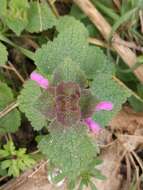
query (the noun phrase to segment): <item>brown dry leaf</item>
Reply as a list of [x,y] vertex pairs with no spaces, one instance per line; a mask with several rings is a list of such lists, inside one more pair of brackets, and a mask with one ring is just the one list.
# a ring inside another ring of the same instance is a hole
[[137,129],[139,129],[143,128],[143,113],[137,113],[133,111],[130,107],[125,106],[117,115],[110,123],[111,130],[121,131],[120,132],[122,133],[127,132],[129,134],[134,134]]
[[102,190],[120,190],[122,180],[122,176],[119,174],[120,162],[122,160],[123,156],[123,151],[121,146],[116,142],[111,146],[107,148],[103,151],[101,155],[101,159],[103,160],[103,163],[97,168],[101,170],[102,174],[104,174],[105,175],[107,179],[105,181],[95,180],[94,179],[97,189]]
[[118,135],[118,139],[122,144],[127,151],[129,152],[133,151],[138,147],[143,144],[143,136],[135,135]]

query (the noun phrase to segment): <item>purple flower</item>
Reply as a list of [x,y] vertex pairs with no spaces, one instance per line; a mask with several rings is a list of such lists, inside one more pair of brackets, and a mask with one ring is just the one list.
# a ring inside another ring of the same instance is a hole
[[[87,118],[84,120],[89,129],[95,134],[98,134],[101,130],[102,129],[101,126],[90,117],[88,118]],[[111,111],[113,108],[113,103],[108,101],[103,101],[101,102],[96,105],[95,111],[106,110],[107,111]]]
[[99,124],[94,121],[90,116],[89,118],[87,118],[84,120],[89,129],[95,134],[98,134],[101,130],[102,129]]
[[47,89],[49,85],[49,81],[41,75],[34,71],[35,72],[32,72],[30,76],[31,80],[33,80],[41,87],[45,89]]
[[108,101],[102,101],[96,105],[95,111],[105,110],[110,111],[113,109],[113,103]]

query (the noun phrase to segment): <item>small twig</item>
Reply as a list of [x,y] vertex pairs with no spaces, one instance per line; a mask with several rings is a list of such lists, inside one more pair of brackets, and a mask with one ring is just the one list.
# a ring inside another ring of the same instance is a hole
[[117,173],[120,166],[120,164],[123,159],[127,153],[127,150],[124,150],[123,154],[121,156],[118,161],[117,165],[114,171],[116,172],[114,173]]
[[131,152],[138,163],[142,170],[143,173],[143,164],[142,164],[140,159],[137,154],[133,151],[131,151]]
[[34,167],[34,171],[27,177],[29,178],[33,177],[42,167],[48,163],[48,161],[41,161],[41,162],[35,169]]
[[3,68],[8,70],[12,70],[12,68],[6,65],[1,65],[0,68]]
[[36,154],[40,152],[40,150],[36,150],[30,153],[32,155]]
[[109,45],[102,41],[98,39],[94,38],[89,38],[88,41],[89,43],[102,47],[112,49],[114,51]]
[[125,89],[131,92],[131,94],[135,97],[140,101],[143,103],[143,99],[139,96],[133,91],[130,89],[121,81],[115,76],[112,76],[112,79],[115,81],[121,86]]
[[136,171],[136,177],[137,185],[137,189],[140,190],[139,186],[140,182],[139,177],[139,169],[136,164],[131,154],[129,153],[128,152],[129,159],[130,157],[131,162],[134,167]]
[[116,6],[119,10],[121,6],[120,0],[113,0],[113,2]]
[[[110,33],[111,35],[112,28],[111,26],[97,9],[90,1],[91,0],[73,0],[75,4],[77,4],[81,9],[89,18],[92,22],[98,29],[107,42],[109,41]],[[131,68],[135,65],[137,61],[137,57],[135,53],[129,48],[122,45],[118,44],[114,42],[112,42],[112,46],[117,52],[127,65]],[[137,78],[143,83],[143,65],[137,68],[137,69],[133,71]],[[119,40],[123,41],[122,40],[118,34],[116,33],[113,38],[116,40],[121,41]]]
[[117,139],[113,141],[112,142],[105,145],[99,145],[100,148],[104,149],[109,147],[113,145],[115,144],[113,143],[115,143],[119,140]]
[[10,141],[9,140],[7,135],[8,134],[4,135],[6,142]]
[[126,153],[125,157],[127,168],[127,181],[128,187],[131,181],[131,167],[129,159],[127,154]]
[[54,4],[54,1],[48,0],[47,0],[49,5],[51,8],[51,9],[57,18],[59,18],[60,15],[59,14]]
[[5,108],[5,109],[0,112],[0,118],[4,117],[6,115],[10,112],[17,107],[18,107],[19,104],[16,102],[14,102],[12,103]]
[[10,133],[7,133],[7,134],[9,141],[13,141],[12,137]]
[[0,177],[0,182],[7,178],[9,176],[2,176],[4,177]]
[[[112,40],[115,42],[113,43],[116,43],[120,45],[123,45],[125,47],[132,48],[130,49],[136,50],[142,52],[143,52],[143,47],[139,46],[137,46],[134,42],[130,42],[122,40],[118,41],[117,39]],[[104,42],[95,38],[89,38],[88,41],[90,43],[101,47],[111,49],[112,51],[116,51],[114,49]]]
[[113,42],[119,44],[119,45],[123,45],[125,47],[132,48],[130,49],[137,50],[143,52],[143,47],[139,46],[138,46],[133,42],[124,41],[124,40],[113,39]]
[[10,64],[11,70],[15,71],[14,72],[23,84],[25,81],[24,79],[18,71],[14,66],[13,64],[12,64],[8,61],[9,66]]
[[9,66],[5,65],[1,65],[0,67],[5,69],[13,71],[22,83],[26,82],[25,81],[24,79],[17,70],[14,66],[13,64],[12,64],[8,61]]

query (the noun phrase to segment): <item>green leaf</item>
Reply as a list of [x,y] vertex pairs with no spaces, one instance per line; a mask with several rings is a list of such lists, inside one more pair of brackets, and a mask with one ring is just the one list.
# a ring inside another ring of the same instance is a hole
[[9,160],[11,161],[11,165],[9,166],[8,173],[9,176],[13,175],[14,177],[18,177],[20,173],[20,171],[17,164],[17,160]]
[[94,168],[92,174],[98,179],[102,180],[106,180],[106,177],[103,175],[102,174],[100,170]]
[[0,66],[5,64],[7,62],[7,58],[8,54],[6,47],[0,42]]
[[[77,40],[76,45],[79,43],[80,43],[80,38],[77,39],[77,38],[79,34],[83,36],[85,39],[83,47],[80,47],[75,46],[75,50],[73,46],[73,49],[70,48],[68,49],[69,53],[69,57],[67,58],[71,58],[75,63],[79,65],[79,66],[85,73],[89,78],[91,78],[99,71],[105,73],[111,73],[111,74],[115,73],[115,69],[113,63],[108,59],[100,48],[88,44],[88,38],[87,40],[89,34],[88,34],[87,30],[81,22],[72,17],[68,16],[64,16],[59,19],[59,21],[56,26],[57,29],[60,33],[61,36],[61,32],[65,34],[65,37],[67,40],[65,43],[69,43],[69,47],[70,47],[70,43],[69,39],[71,38],[72,40],[73,36],[72,33],[75,33],[77,36],[75,40]],[[74,59],[77,57],[72,56],[73,52],[74,53],[76,54],[79,50],[79,47],[80,49],[80,53],[79,51],[80,59]],[[67,39],[67,34],[65,33],[69,33],[68,35],[70,34]],[[63,45],[62,51],[63,50],[65,46]],[[63,62],[65,58],[63,55]],[[82,32],[82,34],[78,33],[81,32]]]
[[10,0],[8,6],[9,7],[4,13],[2,17],[3,22],[5,22],[9,28],[15,32],[17,36],[18,35],[19,36],[26,26],[28,22],[27,16],[27,12],[29,7],[29,4],[27,0]]
[[137,97],[132,96],[128,98],[129,104],[133,107],[134,111],[139,112],[143,112],[143,103],[136,98]]
[[0,166],[0,176],[7,176],[7,170],[5,169],[4,171],[1,167],[1,164]]
[[5,14],[6,14],[7,8],[7,0],[0,0],[0,17]]
[[9,168],[11,165],[11,160],[5,160],[1,162],[1,167],[3,170]]
[[67,130],[61,133],[58,132],[52,133],[52,136],[43,138],[41,142],[39,143],[39,147],[42,153],[46,155],[49,160],[57,167],[61,170],[64,175],[71,181],[71,180],[75,180],[84,170],[86,170],[89,164],[93,160],[97,153],[96,148],[92,143],[90,139],[86,134],[84,127],[85,126],[75,126],[74,128],[70,128]]
[[16,151],[15,153],[15,147],[13,141],[8,141],[7,144],[6,144],[3,146],[5,150],[7,150],[9,153],[9,155],[15,155]]
[[86,18],[87,17],[83,12],[77,5],[73,4],[71,9],[70,14],[71,16],[75,17],[75,18],[80,20]]
[[64,63],[57,67],[54,72],[53,84],[56,85],[61,82],[63,81],[66,82],[71,82],[69,81],[75,82],[79,84],[81,88],[83,88],[87,87],[88,83],[87,78],[84,72],[85,71],[82,71],[79,67],[77,63],[73,62],[70,58],[66,58],[64,61]]
[[40,71],[46,75],[50,74],[55,70],[57,66],[59,66],[64,63],[67,59],[71,59],[73,63],[75,62],[78,66],[80,69],[84,71],[88,78],[90,78],[94,77],[96,73],[100,71],[101,72],[109,73],[113,74],[114,72],[114,67],[113,65],[107,58],[100,49],[94,46],[90,46],[88,43],[88,32],[82,23],[73,18],[69,17],[63,17],[59,22],[57,25],[57,30],[60,31],[60,32],[57,38],[55,38],[53,42],[49,42],[45,45],[44,45],[36,51],[35,56],[35,63]]
[[113,80],[111,75],[103,74],[104,73],[100,74],[99,74],[95,77],[91,87],[93,94],[97,96],[97,98],[101,101],[110,101],[113,103],[114,107],[112,111],[104,111],[96,112],[94,116],[94,119],[102,125],[103,127],[108,124],[111,119],[116,115],[121,108],[122,104],[126,101],[129,96],[131,95],[129,91],[115,81]]
[[7,169],[8,170],[8,174],[9,176],[13,176],[15,177],[19,176],[20,172],[20,171],[24,171],[25,169],[29,168],[35,164],[35,160],[34,160],[27,154],[26,153],[26,149],[24,148],[19,148],[17,151],[13,142],[13,141],[9,141],[2,147],[4,148],[0,150],[3,155],[3,152],[1,151],[6,151],[8,152],[7,157],[4,161],[3,159],[0,164],[1,164],[0,167],[3,170]]
[[46,120],[44,116],[44,115],[41,114],[39,110],[36,109],[34,105],[35,105],[37,100],[40,96],[41,94],[41,90],[39,86],[33,81],[30,80],[26,82],[22,91],[21,90],[21,95],[18,97],[19,107],[21,111],[25,113],[26,117],[28,118],[35,130],[39,130],[43,127],[46,126]]
[[23,171],[27,168],[27,167],[23,161],[24,160],[18,160],[17,163],[18,168]]
[[[3,134],[8,132],[12,132],[10,133],[17,131],[17,130],[20,125],[20,114],[19,112],[16,108],[1,118],[0,119],[0,133]],[[11,90],[4,82],[3,84],[0,80],[0,111],[1,111],[5,108],[11,103],[14,101],[13,95]]]
[[9,156],[9,152],[6,150],[4,150],[0,149],[0,158],[6,157]]
[[100,48],[96,47],[97,46],[88,45],[88,47],[86,51],[86,53],[83,57],[83,59],[80,66],[82,69],[83,70],[84,70],[86,74],[90,79],[95,78],[93,77],[97,75],[95,74],[102,73],[100,74],[106,73],[104,74],[109,74],[113,75],[115,72],[114,64],[113,64],[103,52]]
[[90,182],[90,184],[91,190],[97,190],[97,189],[94,183]]
[[56,23],[57,21],[55,16],[51,10],[47,3],[39,3],[38,1],[36,2],[31,2],[30,4],[30,8],[28,12],[28,24],[26,28],[26,30],[32,33],[35,32],[41,32],[48,29],[48,28],[52,28],[52,27],[57,24]]
[[36,51],[35,56],[35,63],[40,71],[45,74],[48,75],[48,73],[52,73],[56,67],[63,63],[65,59],[69,57],[70,58],[74,61],[78,63],[81,63],[83,60],[86,54],[86,50],[88,45],[87,42],[88,33],[84,26],[80,22],[75,20],[75,24],[72,25],[68,28],[70,29],[63,29],[63,32],[60,33],[57,38],[55,38],[53,42],[49,41],[46,45],[44,45]]
[[79,190],[83,190],[85,185],[84,184],[83,180],[81,180],[78,188]]
[[83,23],[71,16],[63,16],[59,18],[57,24],[56,23],[56,28],[59,33],[62,33],[67,31],[72,30],[75,28],[77,28],[78,31],[81,27],[81,31],[79,32],[83,33],[84,37],[86,35],[88,35],[87,30],[83,24]]

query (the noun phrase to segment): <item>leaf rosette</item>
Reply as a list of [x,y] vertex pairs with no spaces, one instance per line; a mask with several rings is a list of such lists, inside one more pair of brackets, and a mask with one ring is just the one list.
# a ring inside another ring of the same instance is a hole
[[70,82],[66,82],[62,81],[57,85],[56,86],[52,85],[45,91],[40,96],[37,101],[35,107],[44,115],[46,119],[52,121],[49,126],[49,129],[56,129],[60,128],[64,129],[68,127],[73,126],[80,122],[87,117],[92,115],[94,112],[95,107],[97,103],[97,99],[92,96],[91,92],[87,89],[82,89],[79,84],[76,83],[71,81]]

